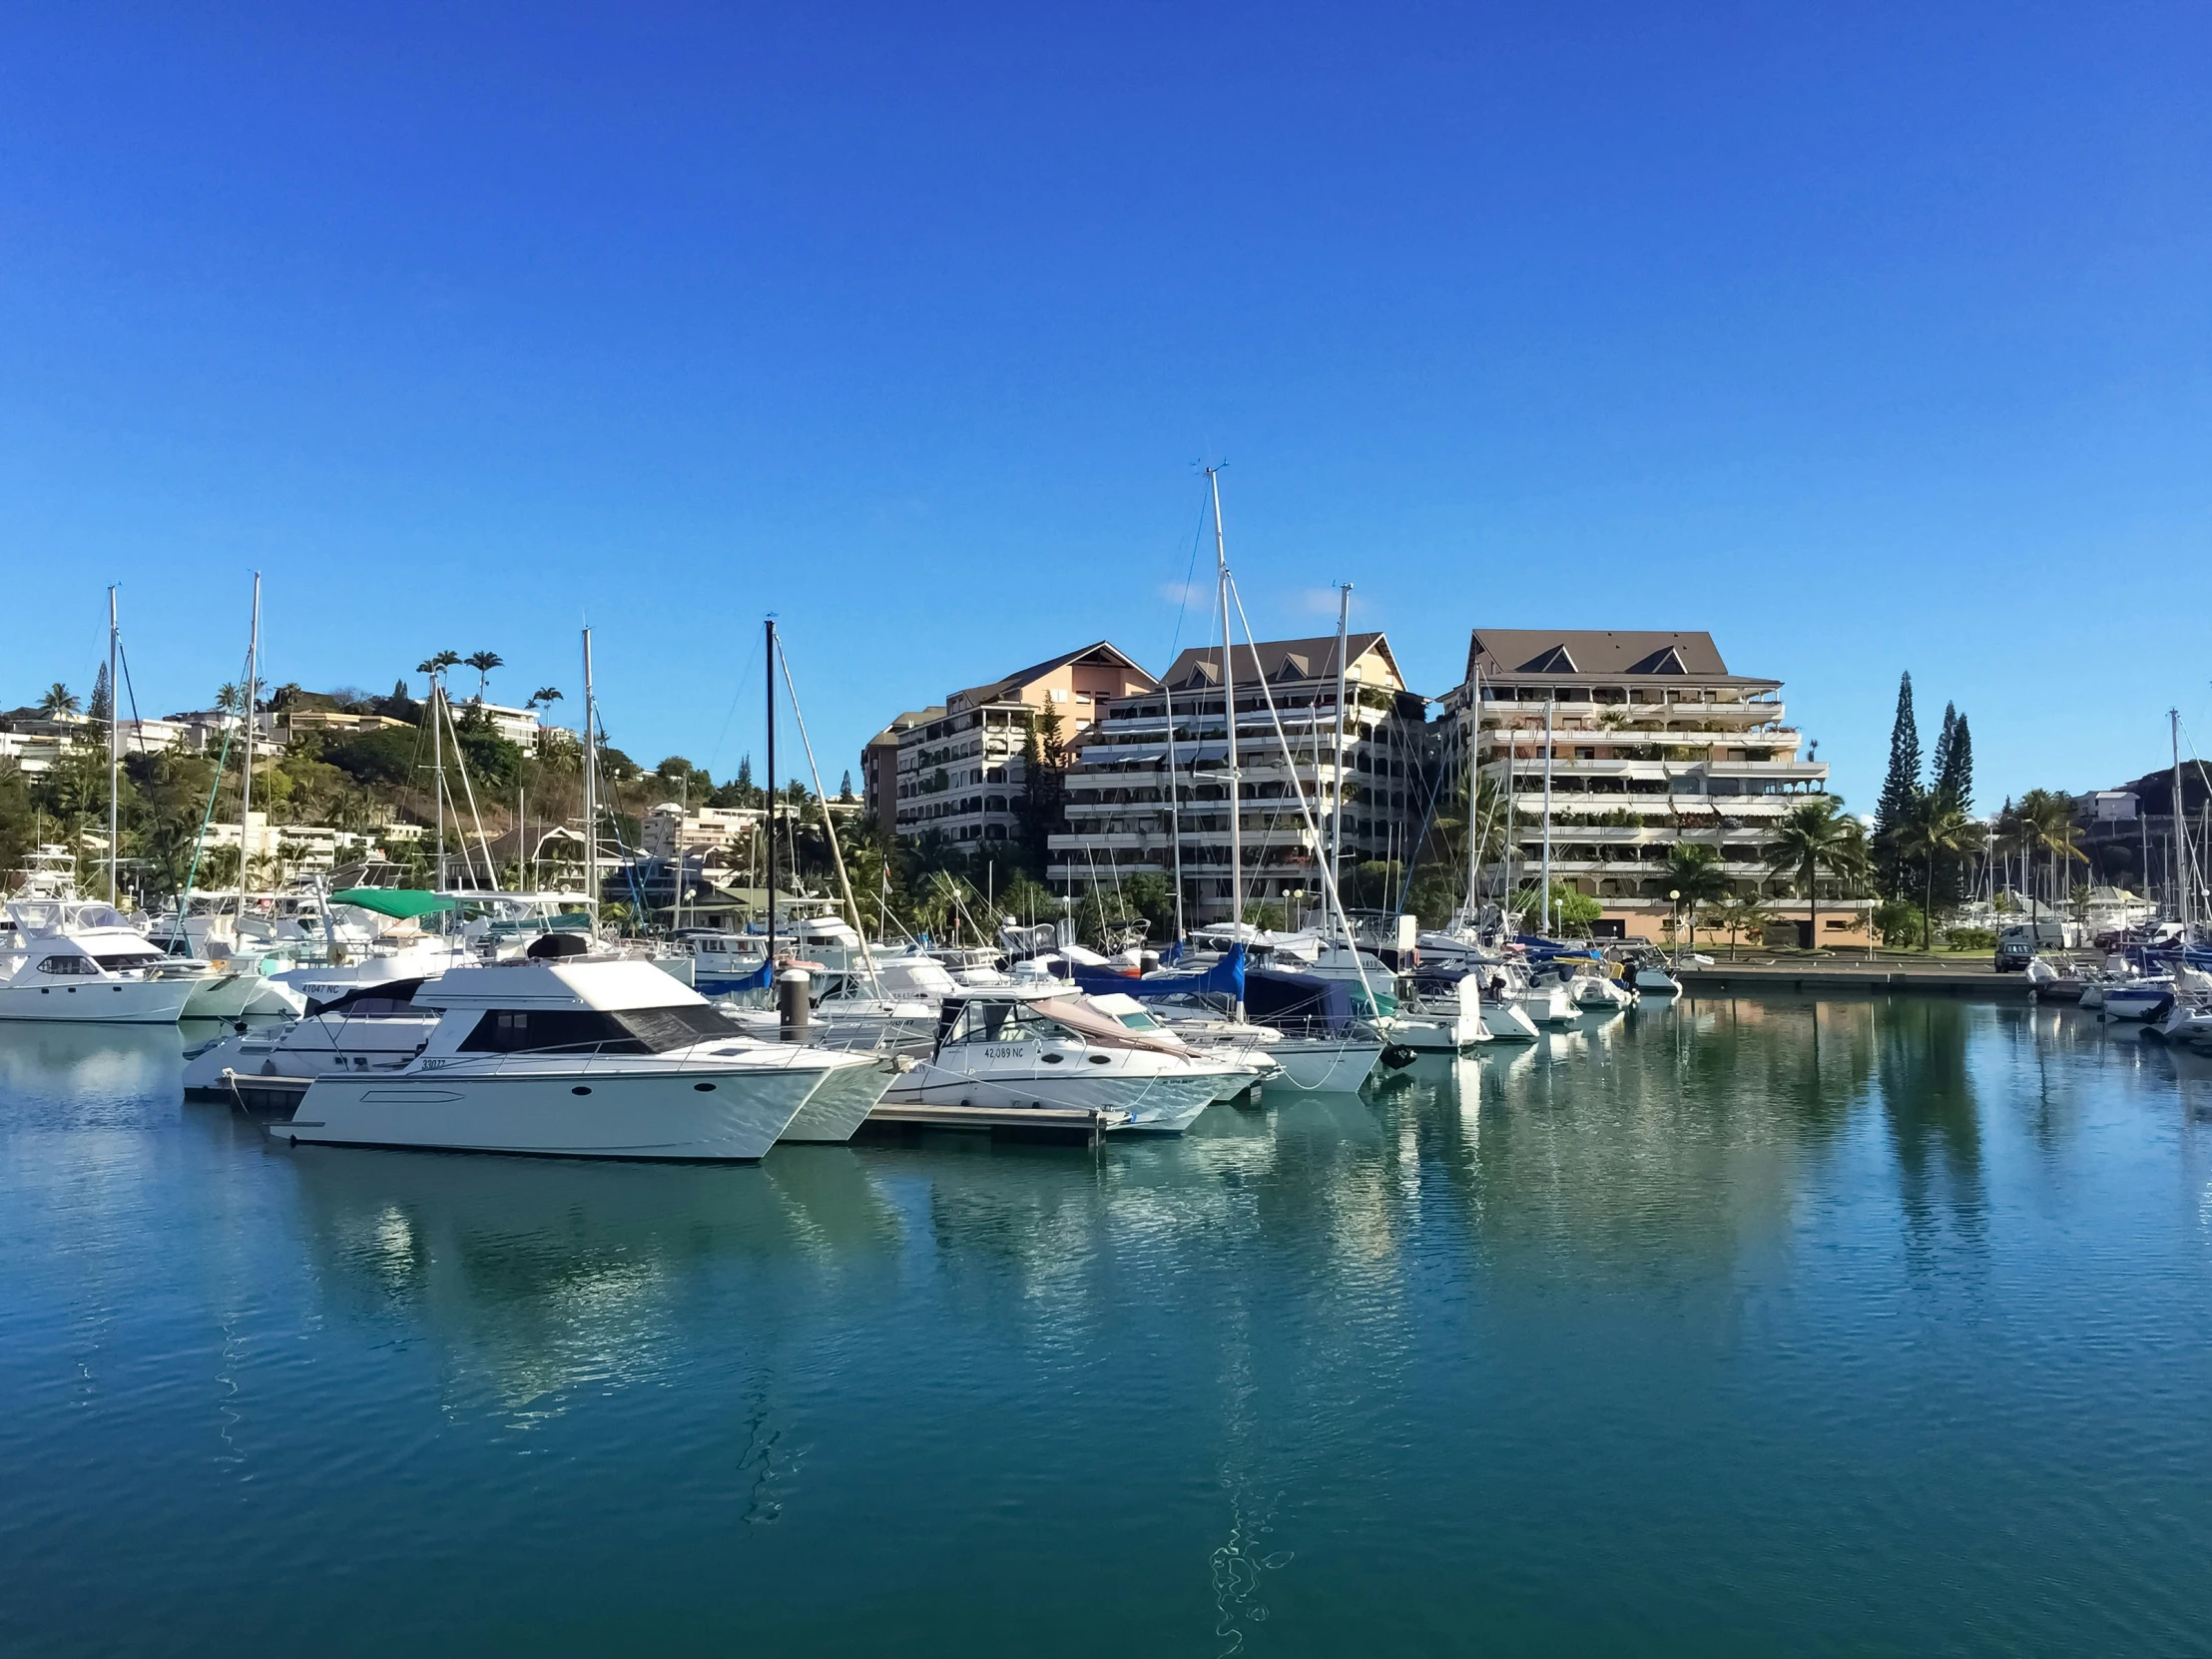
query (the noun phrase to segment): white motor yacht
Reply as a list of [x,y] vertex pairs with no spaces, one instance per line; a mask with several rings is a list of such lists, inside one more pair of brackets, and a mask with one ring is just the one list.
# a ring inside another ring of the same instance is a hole
[[175,970],[113,907],[103,903],[56,896],[15,898],[6,904],[7,925],[0,933],[0,1019],[87,1022],[173,1024],[180,1017],[196,986],[195,973]]
[[1132,1030],[1064,984],[1032,984],[962,989],[944,1002],[933,1051],[895,1079],[883,1098],[890,1103],[1008,1109],[1039,1107],[1127,1111],[1133,1132],[1179,1133],[1221,1094],[1228,1080],[1249,1081],[1243,1067],[1195,1054],[1150,1033]]
[[406,1066],[423,1050],[442,1015],[439,1009],[414,1004],[413,995],[424,981],[403,979],[358,987],[327,1003],[310,1003],[305,1016],[277,1027],[234,1032],[187,1051],[183,1091],[187,1100],[227,1102],[251,1111],[277,1111],[289,1116],[312,1081],[324,1075],[390,1074]]
[[[844,1138],[863,1120],[887,1079],[869,1059],[794,1044],[762,1044],[735,1032],[723,1014],[649,961],[551,952],[530,959],[451,969],[413,991],[412,1002],[441,1016],[420,1053],[389,1073],[351,1069],[314,1078],[291,1117],[269,1124],[272,1136],[294,1143],[656,1160],[753,1161],[796,1127],[811,1138]],[[798,1122],[819,1093],[829,1109],[819,1125]]]

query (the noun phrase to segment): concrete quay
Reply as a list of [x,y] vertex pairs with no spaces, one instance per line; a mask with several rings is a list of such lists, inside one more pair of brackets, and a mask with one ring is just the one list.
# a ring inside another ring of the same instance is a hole
[[1912,993],[1982,997],[2012,1001],[2028,1001],[2031,990],[2025,974],[1997,972],[1989,962],[1947,960],[1920,963],[1879,956],[1876,960],[1755,958],[1732,962],[1719,958],[1712,967],[1685,966],[1676,972],[1687,993],[1691,995],[1764,990],[1844,991],[1868,994]]

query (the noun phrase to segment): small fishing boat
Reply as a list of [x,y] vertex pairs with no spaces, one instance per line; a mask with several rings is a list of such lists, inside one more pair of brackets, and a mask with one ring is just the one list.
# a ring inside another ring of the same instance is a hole
[[1251,1075],[1243,1067],[1190,1052],[1153,1034],[1130,1029],[1068,985],[1034,984],[963,988],[945,1000],[932,1053],[896,1076],[882,1098],[888,1104],[948,1106],[1010,1110],[1041,1108],[1128,1112],[1128,1128],[1137,1132],[1180,1133],[1237,1078],[1241,1088]]
[[2107,1018],[2117,1020],[2161,1020],[2173,1005],[2175,993],[2173,976],[2169,974],[2153,974],[2105,986],[2101,1010]]

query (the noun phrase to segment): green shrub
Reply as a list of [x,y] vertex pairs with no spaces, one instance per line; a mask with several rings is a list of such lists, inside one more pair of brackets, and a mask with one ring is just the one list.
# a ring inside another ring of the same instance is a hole
[[1944,936],[1945,948],[1961,951],[1980,950],[1993,951],[1997,942],[1995,933],[1990,929],[1963,927],[1949,930]]

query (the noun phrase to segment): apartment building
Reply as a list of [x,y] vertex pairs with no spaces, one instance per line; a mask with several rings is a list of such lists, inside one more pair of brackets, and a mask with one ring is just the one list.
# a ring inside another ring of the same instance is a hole
[[[1350,635],[1345,652],[1346,711],[1337,710],[1337,639],[1333,636],[1236,647],[1233,655],[1245,904],[1272,900],[1290,912],[1322,902],[1321,859],[1341,809],[1344,863],[1411,855],[1427,806],[1425,699],[1408,691],[1382,633]],[[1187,919],[1195,924],[1229,918],[1232,909],[1227,723],[1220,647],[1183,651],[1160,684],[1112,702],[1084,742],[1067,777],[1066,830],[1050,837],[1049,879],[1057,890],[1073,895],[1142,872],[1182,878]],[[1343,802],[1335,794],[1341,753]]]
[[1110,643],[1101,641],[950,695],[941,707],[903,716],[871,741],[861,756],[870,807],[881,824],[884,789],[880,779],[886,754],[891,755],[888,822],[901,839],[937,832],[956,842],[1007,840],[1018,835],[1020,806],[1025,779],[1022,755],[1028,736],[1047,710],[1059,718],[1061,742],[1072,745],[1085,739],[1103,709],[1126,697],[1158,690],[1159,683]]
[[[1511,867],[1499,860],[1482,871],[1484,890],[1494,895],[1535,885],[1545,854],[1545,756],[1550,749],[1549,865],[1553,880],[1594,897],[1603,905],[1604,932],[1657,939],[1676,908],[1664,870],[1670,849],[1682,843],[1712,845],[1738,890],[1777,891],[1761,845],[1770,827],[1805,797],[1826,793],[1828,768],[1801,751],[1802,735],[1788,724],[1779,681],[1730,673],[1708,632],[1552,631],[1478,628],[1471,636],[1465,681],[1442,701],[1456,777],[1463,780],[1468,756],[1509,802]],[[1864,941],[1870,901],[1824,900],[1823,944]]]
[[709,867],[727,867],[747,855],[739,849],[750,840],[765,816],[762,808],[685,807],[672,801],[655,806],[644,816],[640,830],[641,848],[648,857],[667,859],[675,857],[680,847],[687,855],[700,855]]
[[861,754],[862,799],[867,816],[880,826],[895,827],[899,792],[898,764],[901,743],[907,733],[943,720],[946,712],[942,704],[903,713],[868,741]]

